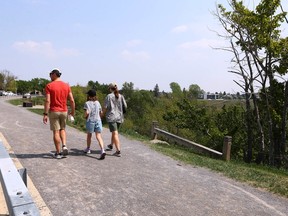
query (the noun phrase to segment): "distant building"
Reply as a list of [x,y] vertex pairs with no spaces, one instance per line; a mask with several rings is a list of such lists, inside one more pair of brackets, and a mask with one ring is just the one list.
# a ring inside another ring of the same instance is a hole
[[205,93],[199,97],[202,99],[207,100],[215,100],[219,99],[219,94],[209,93],[210,94]]

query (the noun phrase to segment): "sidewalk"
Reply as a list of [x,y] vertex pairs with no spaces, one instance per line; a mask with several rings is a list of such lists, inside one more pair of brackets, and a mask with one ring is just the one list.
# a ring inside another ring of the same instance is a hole
[[[42,116],[33,113],[22,107],[13,106],[0,99],[0,131],[6,139],[23,167],[27,168],[27,172],[42,198],[44,203],[53,215],[57,216],[82,215],[119,216],[126,215],[165,216],[169,215],[178,216],[196,215],[201,216],[253,216],[257,215],[266,216],[286,216],[288,211],[288,200],[234,181],[206,169],[186,165],[151,150],[147,144],[120,136],[122,147],[122,158],[111,156],[114,151],[108,152],[105,160],[98,160],[100,155],[98,144],[94,135],[92,145],[92,154],[86,155],[82,153],[86,140],[86,134],[70,127],[67,128],[67,143],[70,153],[67,158],[59,160],[52,158],[51,151],[55,151],[52,139],[52,134],[48,126],[42,123]],[[103,132],[103,138],[106,145],[110,143],[110,132],[105,128]]]

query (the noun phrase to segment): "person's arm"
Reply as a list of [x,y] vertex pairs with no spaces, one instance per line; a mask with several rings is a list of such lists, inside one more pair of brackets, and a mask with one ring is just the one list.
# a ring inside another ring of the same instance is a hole
[[89,115],[89,111],[84,109],[84,117],[87,121]]
[[105,117],[106,110],[105,106],[100,112],[100,117],[103,118]]
[[47,124],[48,120],[48,114],[50,106],[50,94],[46,94],[44,105],[43,119],[43,123],[46,124]]
[[125,108],[127,108],[127,104],[124,96],[122,95],[121,94],[122,98],[122,103],[124,104]]
[[70,92],[68,96],[68,97],[70,104],[71,112],[68,114],[74,116],[75,114],[75,103],[74,98],[72,92]]
[[87,120],[89,116],[89,112],[87,103],[85,103],[83,108],[84,110],[84,118]]
[[102,118],[104,118],[106,114],[107,110],[108,106],[107,108],[108,104],[108,97],[107,95],[104,101],[104,106],[100,108],[102,108],[101,117]]

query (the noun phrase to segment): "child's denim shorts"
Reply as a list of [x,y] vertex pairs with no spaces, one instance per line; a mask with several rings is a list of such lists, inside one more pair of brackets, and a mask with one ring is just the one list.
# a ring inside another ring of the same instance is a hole
[[102,122],[101,120],[95,121],[90,121],[90,120],[86,122],[86,131],[89,133],[95,133],[93,132],[101,133],[102,131]]

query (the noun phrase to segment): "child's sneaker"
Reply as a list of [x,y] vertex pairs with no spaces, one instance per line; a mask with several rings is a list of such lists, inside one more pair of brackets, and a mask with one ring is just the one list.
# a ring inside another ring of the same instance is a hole
[[107,150],[108,151],[112,151],[113,150],[113,146],[114,145],[111,144],[107,145],[106,151]]
[[84,153],[88,154],[92,153],[91,152],[90,148],[87,148],[83,150],[84,152]]
[[57,153],[53,154],[53,157],[57,159],[61,159],[62,158],[62,154],[60,153],[55,152]]
[[116,151],[113,155],[119,157],[121,157],[121,152],[120,151]]
[[68,149],[64,144],[62,148],[63,154],[64,156],[68,155]]

